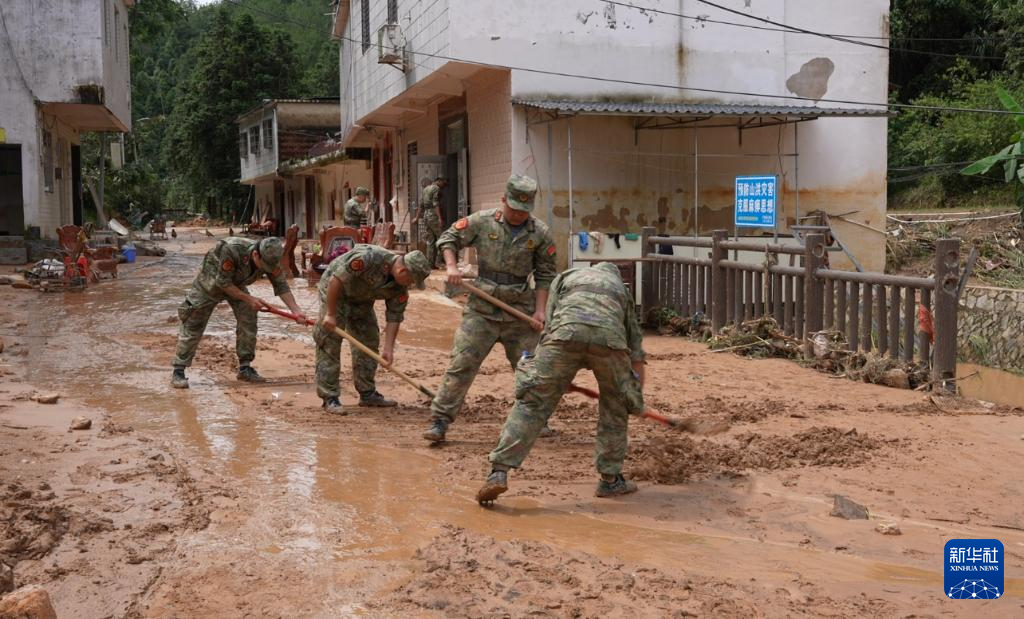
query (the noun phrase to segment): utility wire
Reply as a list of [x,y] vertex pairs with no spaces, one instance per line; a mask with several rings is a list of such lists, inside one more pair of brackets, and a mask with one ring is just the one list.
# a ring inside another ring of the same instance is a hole
[[[700,22],[741,27],[759,30],[794,33],[789,27],[781,28],[753,25],[714,19],[700,15],[694,16],[638,5],[628,2],[621,2],[613,0],[599,0],[608,4],[635,9],[641,11],[679,17]],[[1015,32],[1004,35],[993,35],[985,37],[902,37],[859,35],[827,33],[820,33],[826,36],[833,36],[854,39],[892,41],[957,42],[988,41],[995,39],[1008,39],[1018,37],[1024,33]]]
[[[420,56],[494,69],[509,70],[552,76],[663,89],[714,94],[722,94],[773,99],[809,101],[815,103],[821,102],[892,109],[966,113],[978,113],[1017,116],[1022,114],[1013,111],[992,109],[912,104],[867,102],[854,100],[825,98],[817,99],[792,95],[782,95],[741,91],[705,88],[620,79],[493,63],[449,56],[438,53],[422,52],[406,50],[407,54]],[[245,5],[238,0],[222,0],[225,2],[262,13],[278,21],[309,28],[318,28],[319,26],[292,21],[256,7]],[[339,39],[355,44],[361,44],[363,41],[341,35]]]

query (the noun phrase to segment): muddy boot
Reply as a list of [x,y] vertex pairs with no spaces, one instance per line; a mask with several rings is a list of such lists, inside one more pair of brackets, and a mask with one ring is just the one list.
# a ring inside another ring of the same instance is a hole
[[477,493],[476,498],[480,505],[488,505],[493,504],[494,500],[501,494],[507,491],[508,487],[507,475],[507,471],[492,470],[485,483]]
[[250,366],[241,366],[236,376],[237,379],[245,382],[256,383],[265,383],[266,379],[259,375],[257,371]]
[[172,373],[171,384],[172,387],[178,389],[189,389],[189,382],[185,374],[184,368],[174,368]]
[[360,394],[359,406],[370,407],[393,407],[397,406],[397,402],[392,400],[387,399],[381,394],[375,390],[374,391]]
[[639,489],[636,484],[627,480],[619,473],[610,479],[603,476],[596,489],[595,496],[604,498],[628,494],[635,492]]
[[340,401],[337,397],[324,398],[323,401],[322,408],[328,413],[339,415],[346,415],[347,413]]
[[424,439],[433,443],[437,443],[444,442],[445,440],[448,424],[447,420],[440,418],[434,418],[431,427],[422,436]]
[[550,426],[546,425],[540,431],[538,435],[539,438],[549,438],[555,436],[556,433]]

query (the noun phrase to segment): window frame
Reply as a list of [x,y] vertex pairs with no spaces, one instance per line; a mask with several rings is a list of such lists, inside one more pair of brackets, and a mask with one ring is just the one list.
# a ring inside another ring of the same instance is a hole
[[239,132],[238,137],[239,137],[238,141],[239,155],[241,160],[248,160],[249,156],[248,135],[248,131],[247,130]]
[[362,44],[362,51],[364,55],[369,50],[372,45],[371,41],[370,16],[369,0],[361,0],[361,22]]
[[274,149],[274,122],[273,118],[269,118],[262,121],[263,140],[262,144],[264,149],[271,151]]
[[249,152],[256,157],[260,157],[260,131],[261,127],[259,123],[248,128],[249,140]]

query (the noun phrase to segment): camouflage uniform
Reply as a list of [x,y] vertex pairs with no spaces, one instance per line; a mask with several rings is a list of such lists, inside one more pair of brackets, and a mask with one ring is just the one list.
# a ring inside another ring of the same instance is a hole
[[[332,278],[338,277],[344,284],[336,306],[336,324],[375,352],[379,350],[380,332],[374,308],[374,300],[384,299],[386,304],[386,320],[390,323],[402,323],[409,296],[407,288],[397,283],[391,275],[391,269],[398,255],[375,245],[360,244],[331,262],[319,283],[321,322],[326,313],[328,288]],[[325,331],[319,321],[312,334],[316,345],[316,373],[317,393],[323,399],[339,397],[340,358],[342,338],[335,333]],[[352,346],[351,353],[354,383],[359,394],[373,393],[375,389],[375,375],[378,363],[373,359]]]
[[[477,247],[480,273],[475,283],[477,287],[529,315],[535,311],[535,290],[530,288],[527,278],[532,272],[537,289],[547,289],[556,275],[554,243],[546,225],[532,217],[517,230],[503,221],[501,208],[475,213],[458,221],[442,234],[437,244],[440,250],[450,249],[454,251],[470,246]],[[462,323],[455,336],[449,364],[437,395],[431,405],[433,416],[451,423],[455,419],[481,364],[496,343],[501,342],[510,363],[514,369],[524,351],[532,351],[539,337],[529,324],[506,313],[489,302],[471,295],[463,313]]]
[[[178,309],[178,316],[181,321],[173,368],[185,368],[191,365],[201,338],[214,309],[222,300],[228,302],[236,318],[236,351],[240,366],[248,366],[255,357],[257,330],[257,313],[246,302],[228,297],[223,291],[224,287],[233,284],[243,292],[248,293],[246,287],[264,274],[252,260],[252,254],[257,248],[258,242],[244,238],[230,237],[218,242],[205,256],[199,273]],[[269,276],[276,296],[291,292],[282,268],[278,266]]]
[[546,312],[546,326],[535,355],[524,357],[517,368],[515,393],[516,402],[503,428],[498,445],[488,456],[495,470],[505,470],[520,466],[570,383],[581,368],[593,370],[600,388],[599,413],[595,452],[595,466],[602,475],[611,476],[620,474],[627,447],[627,415],[643,412],[644,406],[640,385],[632,370],[631,361],[643,361],[642,336],[635,312],[634,300],[622,282],[617,267],[608,262],[594,267],[568,270],[557,277],[552,285]]
[[358,228],[366,225],[367,220],[365,208],[367,204],[358,202],[354,197],[348,200],[344,205],[343,218],[344,225]]
[[429,265],[433,267],[437,265],[438,251],[437,243],[441,232],[441,222],[438,218],[435,209],[440,207],[440,195],[441,189],[435,182],[423,189],[420,201],[420,215],[421,235],[426,244],[426,254]]

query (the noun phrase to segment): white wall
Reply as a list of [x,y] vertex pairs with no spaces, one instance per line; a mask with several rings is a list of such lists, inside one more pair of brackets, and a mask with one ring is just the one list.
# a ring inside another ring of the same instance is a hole
[[[262,109],[245,117],[237,124],[239,136],[243,133],[248,136],[251,128],[259,126],[259,142],[257,152],[253,154],[251,140],[247,139],[247,158],[240,158],[240,178],[243,183],[263,176],[275,174],[278,163],[278,139],[274,109]],[[273,132],[274,138],[272,148],[265,148],[264,129],[263,123],[268,120],[272,122],[274,128]]]
[[[378,64],[377,31],[387,20],[387,2],[370,0],[370,35],[371,45],[367,51],[362,51],[362,23],[361,0],[350,0],[351,8],[349,21],[340,44],[342,131],[346,131],[355,122],[445,64],[444,60],[421,55],[411,56],[412,66],[404,73],[391,66]],[[407,40],[409,49],[425,53],[447,55],[449,46],[450,0],[398,0],[398,20]],[[493,2],[481,2],[489,6]]]

